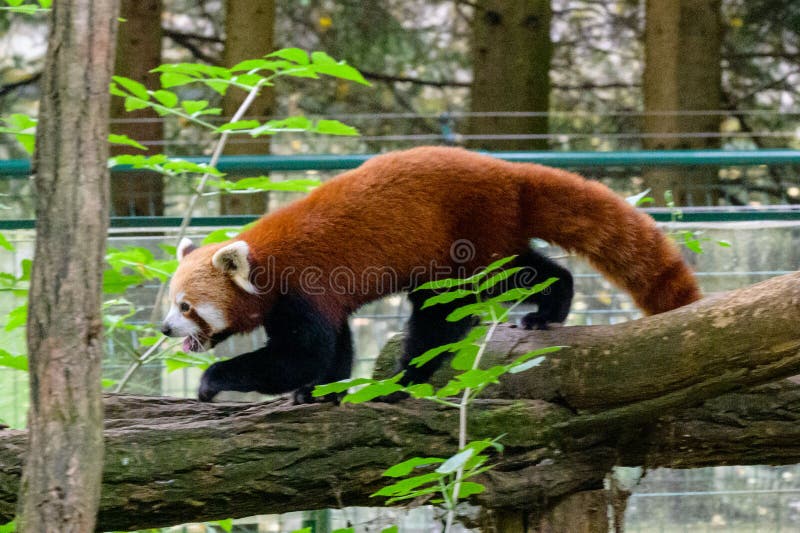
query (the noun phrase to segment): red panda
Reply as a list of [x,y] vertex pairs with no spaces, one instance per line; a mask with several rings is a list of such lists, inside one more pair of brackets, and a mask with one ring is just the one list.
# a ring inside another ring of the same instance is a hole
[[[470,275],[498,258],[517,255],[514,265],[527,267],[528,276],[512,276],[512,284],[530,286],[552,276],[559,278],[547,294],[538,295],[539,311],[525,318],[527,327],[542,327],[565,320],[573,294],[571,273],[530,249],[530,238],[539,238],[584,256],[600,272],[629,293],[647,315],[668,311],[701,298],[694,275],[675,246],[647,215],[633,208],[604,185],[561,170],[533,164],[511,163],[457,148],[423,147],[380,155],[328,181],[304,198],[267,215],[231,241],[196,248],[186,239],[178,248],[179,265],[170,285],[170,309],[161,330],[169,336],[184,336],[184,350],[204,351],[231,335],[264,326],[269,339],[265,347],[209,366],[202,378],[198,397],[207,402],[222,390],[278,393],[295,391],[295,403],[308,402],[314,385],[350,377],[352,349],[347,317],[362,305],[391,293],[412,289],[431,279]],[[409,292],[412,308],[402,365],[404,383],[425,381],[437,367],[435,360],[419,368],[409,366],[410,360],[429,349],[461,338],[473,324],[470,319],[449,323],[444,318],[464,301],[422,308],[430,294],[425,291]]]

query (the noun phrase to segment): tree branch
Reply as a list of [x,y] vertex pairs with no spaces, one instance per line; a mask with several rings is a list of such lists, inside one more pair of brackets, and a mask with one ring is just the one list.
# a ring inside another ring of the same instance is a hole
[[[653,317],[614,326],[568,327],[534,333],[508,327],[490,344],[487,364],[510,359],[541,345],[570,345],[530,372],[514,375],[486,393],[509,398],[480,400],[471,413],[472,439],[504,435],[505,452],[481,481],[488,487],[474,502],[486,507],[537,511],[571,493],[600,487],[611,465],[691,467],[724,464],[784,464],[800,462],[800,386],[787,382],[738,393],[728,391],[761,384],[800,372],[800,274],[793,273]],[[393,404],[288,406],[280,401],[258,404],[201,404],[192,400],[112,396],[106,398],[106,453],[99,530],[129,529],[274,512],[381,503],[367,496],[383,484],[382,469],[411,456],[446,456],[456,451],[456,411],[430,402],[410,401]],[[0,520],[12,517],[27,433],[21,431],[0,432]]]
[[19,88],[29,85],[38,83],[42,76],[42,72],[40,71],[35,73],[24,79],[1,86],[0,87],[0,98],[10,93]]

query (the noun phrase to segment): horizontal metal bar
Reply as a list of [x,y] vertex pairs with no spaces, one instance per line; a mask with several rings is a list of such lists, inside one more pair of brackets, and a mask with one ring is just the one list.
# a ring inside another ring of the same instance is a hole
[[[684,210],[678,222],[687,223],[716,222],[749,222],[772,221],[800,221],[800,209],[785,208],[732,210],[708,208],[694,208],[689,211]],[[146,230],[159,228],[168,231],[180,226],[182,218],[166,216],[162,217],[152,216],[148,217],[111,217],[111,228],[139,229]],[[226,216],[204,216],[191,218],[190,226],[201,228],[228,227],[238,227],[253,221],[259,217],[254,215],[230,215]],[[0,230],[22,230],[35,228],[35,219],[0,219]],[[673,222],[672,214],[666,210],[656,209],[645,209],[657,222]]]
[[[766,149],[762,150],[666,150],[644,151],[582,152],[537,151],[523,152],[484,152],[507,161],[536,163],[559,167],[645,167],[675,165],[717,165],[721,166],[742,165],[777,165],[800,164],[800,150],[782,149]],[[233,174],[254,173],[265,173],[271,171],[341,170],[356,167],[376,154],[351,154],[343,155],[325,154],[301,155],[234,155],[221,157],[218,166],[219,171]],[[30,172],[30,161],[23,159],[0,160],[0,176],[13,177],[29,176]],[[208,163],[208,157],[186,157],[182,159],[197,163]],[[120,166],[114,170],[131,171],[132,167]]]

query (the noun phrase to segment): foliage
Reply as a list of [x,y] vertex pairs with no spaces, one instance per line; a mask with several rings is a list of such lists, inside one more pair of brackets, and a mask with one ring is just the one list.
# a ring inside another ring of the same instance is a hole
[[42,11],[46,11],[50,9],[53,0],[37,0],[37,4],[26,4],[24,0],[4,0],[6,6],[0,6],[0,10],[4,10],[16,13],[33,14]]
[[[404,386],[399,383],[402,373],[383,380],[363,378],[345,380],[316,387],[313,393],[316,397],[345,393],[341,403],[360,403],[396,393],[406,393],[412,397],[431,401],[459,409],[459,451],[449,458],[413,457],[386,470],[383,475],[397,480],[371,495],[387,498],[386,504],[424,497],[432,503],[442,505],[447,511],[447,532],[452,526],[458,500],[481,493],[485,488],[479,483],[467,480],[489,469],[487,451],[502,452],[501,437],[467,442],[467,409],[486,387],[495,383],[505,374],[522,372],[541,364],[547,355],[562,347],[550,347],[523,354],[508,364],[481,368],[480,363],[488,343],[499,324],[504,323],[513,309],[531,296],[544,290],[558,279],[550,278],[530,288],[513,288],[495,296],[486,296],[488,291],[520,271],[521,267],[506,267],[515,257],[511,256],[497,260],[468,278],[434,280],[419,286],[416,290],[442,291],[426,300],[422,308],[461,300],[466,302],[447,316],[447,321],[458,321],[473,315],[482,323],[461,340],[433,348],[412,360],[411,364],[421,366],[448,353],[453,354],[449,365],[459,372],[437,391],[428,383]],[[451,399],[460,395],[460,400]]]
[[[236,117],[221,125],[208,122],[206,117],[219,115],[220,110],[205,100],[183,98],[175,89],[198,83],[221,94],[231,90],[244,90],[253,98],[260,90],[272,87],[279,77],[314,79],[324,76],[362,84],[367,83],[358,71],[343,61],[337,61],[324,52],[309,53],[297,48],[286,48],[262,57],[242,62],[229,69],[201,64],[186,63],[162,65],[155,70],[160,73],[161,88],[151,91],[135,80],[115,75],[110,88],[111,94],[125,99],[126,110],[150,108],[159,114],[176,116],[206,130],[218,138],[215,151],[217,158],[230,135],[274,135],[289,131],[300,131],[329,135],[358,135],[354,128],[333,120],[312,121],[302,116],[260,122],[253,120],[243,121]],[[121,249],[108,249],[106,256],[107,268],[103,275],[105,335],[119,352],[128,354],[132,360],[128,370],[120,380],[104,380],[104,386],[122,390],[136,371],[149,361],[162,360],[168,372],[187,367],[205,368],[216,360],[211,354],[182,353],[175,342],[164,342],[153,322],[142,319],[141,304],[135,304],[123,296],[131,289],[154,283],[164,285],[177,268],[173,246],[161,246],[161,253],[142,247],[127,246]],[[170,179],[195,179],[196,197],[212,194],[243,194],[271,190],[306,192],[319,184],[317,180],[308,179],[273,182],[268,176],[255,176],[231,182],[216,167],[216,157],[207,163],[197,163],[161,154],[126,154],[109,159],[109,166],[126,165],[156,172]],[[18,112],[2,120],[0,132],[13,135],[29,154],[33,152],[36,120]],[[21,275],[0,272],[0,289],[23,298],[27,292],[31,262],[24,259],[20,266]],[[21,303],[6,316],[5,331],[14,331],[23,327],[27,318],[27,304]],[[0,366],[27,371],[27,360],[25,354],[12,354],[5,350],[0,353]],[[111,134],[108,142],[145,151],[147,147],[125,135]],[[38,6],[23,6],[21,1],[6,0],[11,9],[25,11],[49,7],[49,2],[41,0]],[[230,239],[230,231],[219,230],[208,238]],[[0,247],[12,251],[13,245],[0,234]],[[240,106],[240,117],[253,99],[249,98]],[[191,206],[185,217],[187,223],[192,214]]]

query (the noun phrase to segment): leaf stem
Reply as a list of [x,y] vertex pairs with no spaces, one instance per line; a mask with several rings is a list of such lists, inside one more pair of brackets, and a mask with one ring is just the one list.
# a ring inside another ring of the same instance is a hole
[[120,393],[129,381],[133,375],[150,357],[153,352],[168,339],[165,336],[160,338],[130,366],[121,380],[117,384],[114,390],[114,393]]

